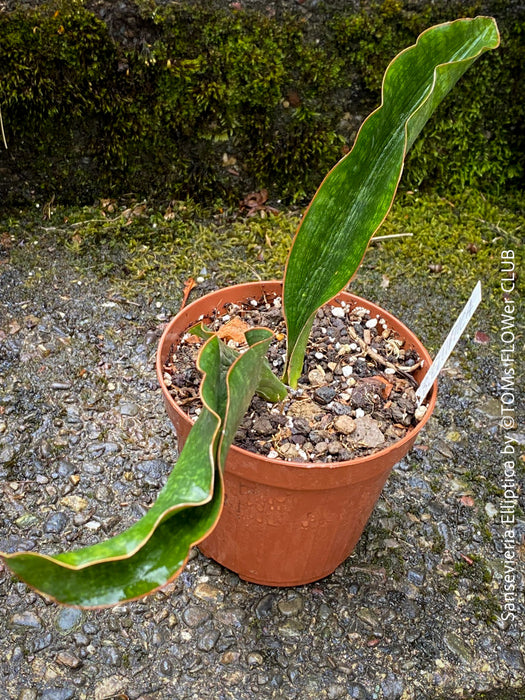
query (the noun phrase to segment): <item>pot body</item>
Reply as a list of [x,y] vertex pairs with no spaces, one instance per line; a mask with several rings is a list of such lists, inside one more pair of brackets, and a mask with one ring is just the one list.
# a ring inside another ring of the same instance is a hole
[[[420,430],[429,418],[435,406],[437,389],[434,384],[424,418],[398,442],[372,455],[344,462],[309,464],[272,459],[232,446],[227,457],[224,475],[225,489],[225,504],[216,528],[199,546],[202,552],[236,573],[245,580],[268,586],[295,586],[321,579],[331,573],[349,556],[362,533],[392,468],[411,448]],[[163,367],[170,353],[175,354],[177,345],[187,329],[216,310],[222,310],[226,304],[254,298],[282,296],[282,281],[271,281],[242,284],[214,292],[189,304],[168,324],[161,339],[157,355],[157,372],[168,414],[175,427],[181,448],[192,426],[190,419],[176,403],[163,382]],[[431,363],[430,356],[415,335],[397,319],[376,305],[348,293],[340,293],[331,303],[337,305],[342,301],[355,306],[362,306],[384,318],[390,328],[405,340],[405,347],[415,348],[424,362],[424,367],[416,371],[415,377],[420,382]]]

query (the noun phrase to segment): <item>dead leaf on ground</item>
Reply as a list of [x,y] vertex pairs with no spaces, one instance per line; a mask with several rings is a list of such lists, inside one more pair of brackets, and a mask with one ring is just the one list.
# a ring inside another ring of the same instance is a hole
[[484,332],[480,331],[476,331],[474,338],[474,342],[485,345],[490,343],[490,336]]
[[103,214],[105,215],[106,212],[111,214],[115,212],[116,205],[116,201],[112,199],[101,199],[100,202],[100,206]]
[[227,342],[230,340],[237,344],[241,344],[245,342],[245,333],[250,327],[248,324],[238,317],[234,317],[220,328],[217,333],[218,337]]
[[8,249],[12,247],[13,243],[11,236],[8,232],[4,232],[0,234],[0,244],[3,248]]
[[175,217],[175,213],[170,205],[166,210],[166,211],[163,216],[163,217],[166,221],[170,221],[174,219]]
[[393,384],[384,377],[380,375],[376,375],[369,378],[368,381],[373,381],[377,383],[380,388],[381,386],[382,395],[383,399],[388,399],[390,395],[393,388]]
[[182,310],[186,304],[188,299],[189,295],[196,284],[194,278],[189,278],[185,283],[183,291],[183,296],[180,309]]
[[129,222],[130,222],[132,218],[139,217],[145,214],[146,208],[146,203],[141,203],[135,205],[132,207],[126,209],[122,212],[121,216]]
[[474,500],[471,496],[467,495],[463,495],[460,499],[461,504],[467,507],[473,507],[474,505]]
[[262,189],[262,190],[248,194],[244,198],[241,202],[240,205],[241,210],[247,210],[247,217],[253,216],[258,212],[265,213],[272,213],[276,214],[279,210],[271,206],[266,204],[268,197],[268,193],[266,189]]
[[471,566],[474,564],[474,560],[466,555],[462,553],[459,554],[459,555],[467,564]]
[[289,105],[295,108],[299,107],[301,103],[301,99],[297,91],[293,90],[290,90],[287,95],[287,99],[289,103]]

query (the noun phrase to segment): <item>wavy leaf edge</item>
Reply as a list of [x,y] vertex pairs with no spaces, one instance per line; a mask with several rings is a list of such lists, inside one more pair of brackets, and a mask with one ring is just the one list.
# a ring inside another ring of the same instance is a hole
[[[401,166],[389,205],[382,219],[370,236],[367,245],[359,262],[350,278],[346,280],[338,291],[313,311],[304,324],[293,345],[287,347],[285,369],[282,381],[295,388],[302,367],[303,343],[305,347],[315,315],[321,306],[335,298],[352,280],[360,266],[366,254],[370,242],[380,228],[391,211],[403,172],[407,153],[409,149],[408,142],[408,133],[411,121],[426,105],[434,93],[438,76],[438,71],[449,66],[475,60],[488,50],[498,48],[501,41],[499,29],[495,19],[489,16],[481,15],[474,18],[460,18],[429,27],[418,36],[415,43],[400,51],[389,63],[384,73],[381,88],[381,101],[378,107],[367,116],[361,125],[356,136],[351,150],[335,164],[323,179],[315,194],[305,211],[296,232],[290,248],[285,266],[283,289],[283,314],[287,328],[289,327],[286,300],[286,273],[288,269],[293,249],[302,225],[309,211],[324,185],[341,163],[350,157],[357,145],[362,131],[366,124],[379,112],[383,109],[385,102],[385,85],[392,67],[400,57],[417,47],[425,36],[434,30],[460,23],[466,23],[485,19],[491,24],[496,36],[495,42],[481,46],[478,52],[472,56],[439,64],[434,68],[431,86],[421,103],[405,120],[403,150]],[[301,358],[300,364],[295,357],[298,352]]]
[[[225,433],[222,426],[226,422],[204,399],[204,386],[209,373],[204,371],[201,362],[209,345],[222,343],[215,334],[204,343],[197,359],[197,367],[203,374],[199,388],[199,392],[203,405],[217,421],[210,442],[210,458],[213,469],[209,496],[199,502],[180,503],[164,510],[154,522],[146,537],[130,551],[123,555],[104,557],[78,565],[70,564],[55,558],[60,555],[51,555],[30,551],[25,551],[10,553],[0,551],[0,558],[18,579],[50,600],[73,607],[85,609],[100,609],[114,606],[122,601],[91,605],[64,603],[54,596],[38,589],[37,585],[26,580],[9,566],[9,561],[21,557],[47,561],[55,566],[74,571],[79,571],[102,564],[130,560],[148,543],[160,525],[176,513],[186,509],[205,505],[213,500],[215,492],[217,473],[221,491],[220,496],[221,500],[219,514],[211,528],[203,535],[192,541],[188,548],[188,553],[181,565],[166,581],[152,589],[133,597],[125,598],[126,602],[140,599],[161,589],[178,577],[187,563],[191,549],[211,533],[218,521],[224,500],[223,475],[223,465],[217,463],[221,454],[228,452],[224,448]],[[268,328],[256,328],[258,335],[252,335],[253,341],[249,349],[267,345],[273,336],[273,332]],[[239,355],[227,370],[225,380],[227,395],[226,416],[230,408],[230,378],[235,367],[247,353]],[[147,514],[127,529],[104,542],[108,542],[122,536],[144,518]],[[88,549],[102,543],[71,551],[77,552]]]

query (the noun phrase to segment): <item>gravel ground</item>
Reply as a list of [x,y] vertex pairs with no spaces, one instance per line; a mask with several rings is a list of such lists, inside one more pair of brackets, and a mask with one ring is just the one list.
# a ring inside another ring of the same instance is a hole
[[[505,700],[525,697],[523,608],[514,621],[497,619],[504,601],[503,533],[498,514],[502,480],[501,433],[497,427],[500,404],[492,395],[498,379],[497,349],[473,344],[470,333],[442,376],[437,410],[412,453],[395,468],[355,553],[329,578],[291,591],[251,585],[196,552],[181,577],[163,591],[141,601],[102,611],[84,611],[52,605],[0,568],[0,697],[20,700],[115,699],[285,698],[426,699],[485,696]],[[0,473],[3,508],[0,530],[0,550],[36,549],[47,552],[89,544],[122,530],[145,512],[165,480],[176,455],[176,440],[162,406],[154,370],[155,347],[164,323],[177,311],[183,281],[172,280],[162,287],[143,279],[134,293],[124,293],[126,271],[104,274],[103,248],[80,254],[63,246],[50,232],[32,235],[20,224],[3,236],[0,260]],[[403,284],[403,300],[418,299],[420,285],[414,279]],[[475,381],[466,377],[464,354],[468,352]],[[522,542],[525,523],[517,518],[516,541]],[[523,572],[523,546],[515,549]],[[450,318],[446,306],[441,305],[442,318]],[[524,434],[512,433],[523,444]]]
[[[454,698],[524,699],[525,651],[522,578],[516,575],[516,619],[504,621],[499,618],[504,600],[504,539],[498,511],[502,502],[503,462],[497,391],[500,369],[498,347],[475,346],[470,332],[442,375],[437,409],[414,450],[394,470],[356,551],[333,575],[317,583],[287,591],[248,584],[196,551],[182,576],[162,592],[137,602],[102,611],[82,611],[51,604],[13,579],[0,563],[0,699],[53,700],[252,698],[431,700]],[[0,238],[0,485],[3,507],[0,522],[0,550],[36,549],[47,553],[89,544],[121,531],[143,514],[164,482],[176,456],[176,440],[164,412],[154,370],[155,347],[164,323],[177,311],[183,280],[174,280],[160,288],[143,280],[136,292],[123,294],[126,271],[122,264],[122,280],[101,273],[106,261],[94,251],[81,257],[55,241],[52,234],[28,235],[20,225],[12,237]],[[243,5],[278,12],[285,6],[315,18],[316,0],[266,3],[248,0]],[[420,305],[421,281],[414,277],[403,284],[403,304]],[[515,530],[518,573],[523,571],[525,522],[518,517]],[[111,28],[117,34],[126,27],[127,5],[122,1],[115,6],[125,17]],[[514,433],[516,461],[523,452],[525,433]],[[452,320],[446,300],[435,307],[440,319]],[[102,16],[108,4],[93,0],[93,8]],[[26,3],[9,2],[0,2],[1,11]]]

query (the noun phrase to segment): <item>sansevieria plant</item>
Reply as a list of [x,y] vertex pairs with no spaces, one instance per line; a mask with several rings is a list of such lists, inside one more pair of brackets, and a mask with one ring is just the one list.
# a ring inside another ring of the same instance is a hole
[[80,550],[50,556],[33,552],[0,553],[3,560],[20,579],[61,603],[86,607],[109,605],[146,595],[173,579],[184,567],[191,547],[205,538],[215,526],[223,508],[223,472],[227,451],[255,391],[268,400],[280,400],[298,383],[312,322],[318,309],[344,289],[357,270],[370,241],[390,210],[402,172],[405,156],[436,107],[479,56],[500,44],[497,26],[492,17],[458,20],[427,29],[414,45],[401,52],[388,66],[383,80],[381,105],[363,123],[353,148],[328,174],[308,207],[292,244],[284,277],[283,305],[287,329],[287,361],[283,380],[274,376],[264,358],[273,334],[260,327],[246,332],[248,349],[239,355],[201,325],[195,332],[206,338],[197,362],[202,378],[200,389],[203,408],[158,499],[146,515],[126,531],[106,541]]

